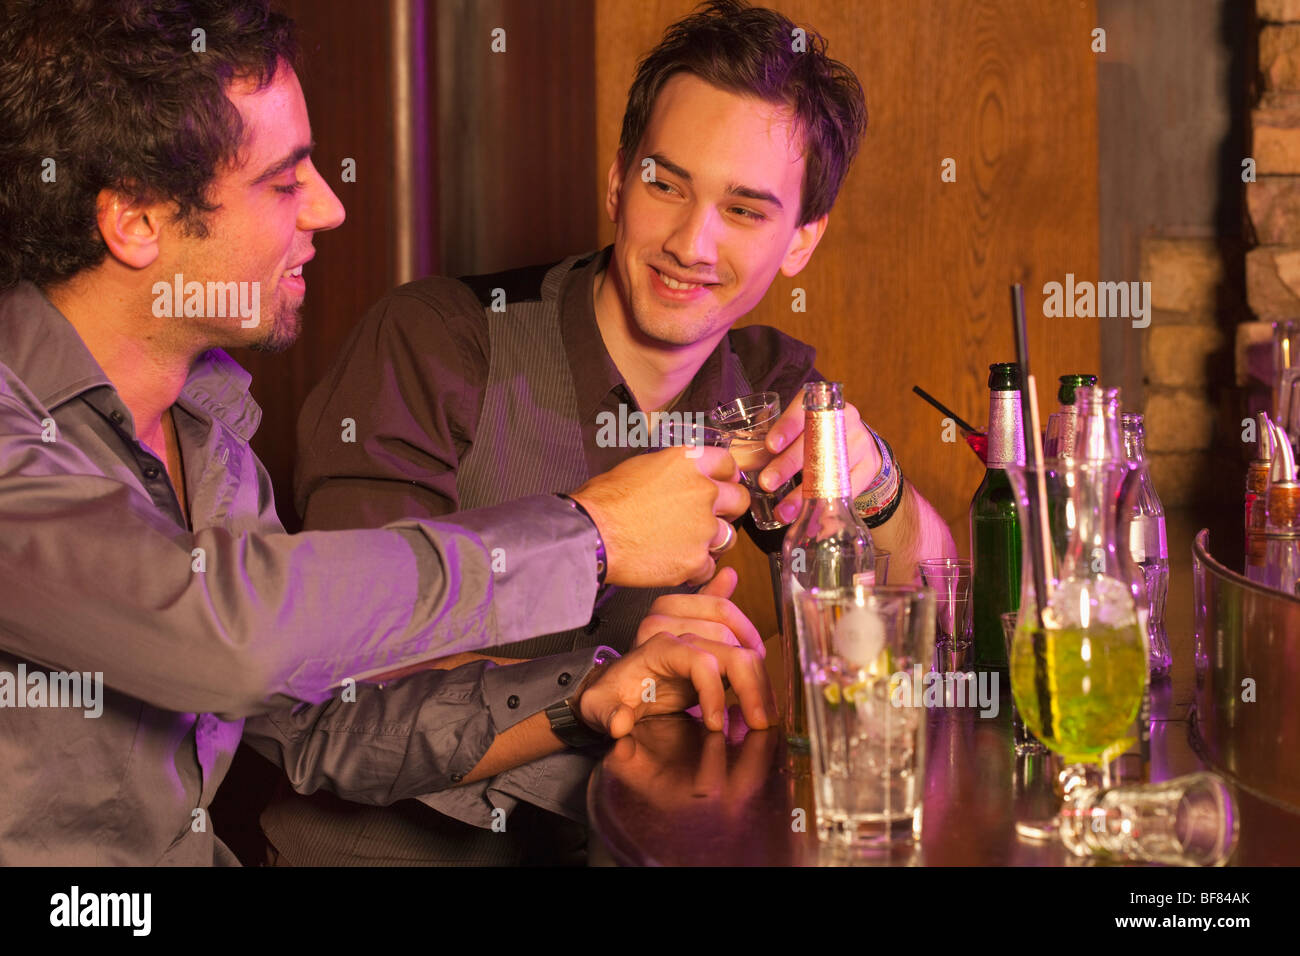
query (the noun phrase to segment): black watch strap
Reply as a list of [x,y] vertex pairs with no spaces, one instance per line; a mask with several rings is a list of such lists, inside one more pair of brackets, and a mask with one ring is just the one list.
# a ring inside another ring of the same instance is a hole
[[609,737],[590,728],[581,718],[578,711],[577,702],[581,694],[599,675],[610,660],[602,654],[598,654],[592,666],[572,695],[562,701],[547,707],[544,711],[548,719],[552,731],[566,746],[574,748],[584,748],[607,742]]

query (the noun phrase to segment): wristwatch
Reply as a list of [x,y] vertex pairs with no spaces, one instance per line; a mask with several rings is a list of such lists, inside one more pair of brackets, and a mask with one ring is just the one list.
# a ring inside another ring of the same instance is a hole
[[607,736],[592,729],[582,720],[577,704],[583,692],[595,682],[611,660],[602,649],[598,652],[591,668],[574,691],[568,698],[544,709],[553,733],[567,746],[573,748],[584,748],[607,742]]

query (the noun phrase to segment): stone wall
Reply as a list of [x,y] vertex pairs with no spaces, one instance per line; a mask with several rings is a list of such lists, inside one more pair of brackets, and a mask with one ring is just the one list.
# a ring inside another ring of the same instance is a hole
[[1255,399],[1248,411],[1267,406],[1261,385],[1271,374],[1271,326],[1274,321],[1300,318],[1300,0],[1255,0],[1258,25],[1258,100],[1251,114],[1252,146],[1255,177],[1245,185],[1247,213],[1256,246],[1246,254],[1246,296],[1253,317],[1236,328],[1236,385],[1254,392]]
[[1155,486],[1166,508],[1184,507],[1205,498],[1207,491],[1202,480],[1213,454],[1217,430],[1215,357],[1224,350],[1225,336],[1219,324],[1219,291],[1224,281],[1221,252],[1213,238],[1147,238],[1141,242],[1141,280],[1151,282],[1152,322],[1142,339],[1148,464]]

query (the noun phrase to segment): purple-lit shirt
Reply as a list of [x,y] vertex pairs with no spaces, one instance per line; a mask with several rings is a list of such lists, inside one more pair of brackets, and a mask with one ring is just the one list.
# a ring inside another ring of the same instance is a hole
[[[130,411],[69,322],[34,285],[23,283],[0,293],[0,741],[0,865],[232,864],[233,856],[216,837],[206,811],[244,731],[306,792],[323,784],[358,802],[383,803],[452,786],[477,763],[497,733],[521,719],[518,709],[492,705],[512,693],[519,670],[478,663],[448,671],[426,671],[381,687],[366,678],[426,660],[579,625],[589,619],[596,591],[595,532],[588,520],[554,497],[538,496],[441,520],[407,520],[376,530],[286,535],[275,513],[270,479],[248,444],[260,418],[246,372],[219,349],[198,358],[173,408],[190,512],[187,524],[163,464],[137,439]],[[102,714],[36,694],[35,685],[72,672],[103,676]],[[554,691],[525,702],[533,711],[563,697],[557,674],[584,673],[590,653],[538,664]],[[13,693],[20,673],[32,684]]]

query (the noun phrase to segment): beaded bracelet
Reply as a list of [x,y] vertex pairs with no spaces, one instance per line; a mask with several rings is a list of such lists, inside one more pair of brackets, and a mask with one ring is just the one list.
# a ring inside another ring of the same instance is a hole
[[903,491],[903,479],[901,468],[897,462],[888,443],[865,424],[877,445],[882,461],[881,469],[867,489],[854,500],[855,509],[869,529],[874,529],[886,523],[893,515],[901,502]]

